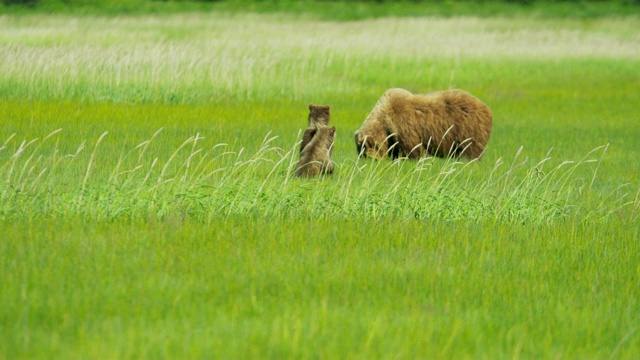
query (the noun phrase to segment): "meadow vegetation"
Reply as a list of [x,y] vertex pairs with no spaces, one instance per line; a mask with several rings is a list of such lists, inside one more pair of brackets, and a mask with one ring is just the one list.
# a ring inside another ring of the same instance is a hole
[[[640,248],[640,151],[635,140],[640,131],[637,95],[640,88],[639,17],[558,18],[520,15],[516,17],[378,17],[342,22],[308,14],[208,11],[129,15],[24,13],[0,16],[0,322],[0,358],[80,357],[85,358],[267,357],[280,358],[420,358],[637,358],[640,354]],[[401,86],[415,93],[462,87],[487,103],[494,113],[494,130],[482,161],[426,158],[419,161],[362,159],[357,155],[352,136],[384,90]],[[309,103],[330,105],[337,132],[333,155],[335,175],[311,180],[293,177]]]
[[140,0],[120,1],[116,0],[3,0],[0,4],[0,11],[12,13],[36,12],[53,13],[70,13],[78,15],[97,14],[112,16],[119,16],[125,14],[168,14],[178,12],[207,12],[211,11],[241,14],[251,12],[264,14],[283,13],[308,16],[326,20],[346,21],[390,17],[420,17],[427,16],[450,17],[464,16],[485,17],[507,17],[518,16],[552,18],[576,18],[587,19],[636,15],[640,14],[640,2],[636,0],[488,0],[481,1],[465,0],[305,0]]

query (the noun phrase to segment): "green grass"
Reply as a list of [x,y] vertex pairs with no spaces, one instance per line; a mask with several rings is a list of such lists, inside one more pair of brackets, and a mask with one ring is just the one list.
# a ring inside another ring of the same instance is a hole
[[212,222],[209,227],[189,221],[145,222],[42,221],[5,225],[4,232],[12,240],[1,242],[4,275],[2,291],[2,352],[9,358],[73,357],[110,358],[220,357],[327,358],[425,357],[448,358],[551,358],[635,358],[640,349],[637,331],[639,245],[635,231],[617,220],[603,224],[565,224],[559,227],[540,226],[508,227],[498,224],[414,222],[400,226],[394,221],[298,221],[286,223],[236,217]]
[[[432,358],[637,358],[640,354],[640,266],[640,181],[640,154],[635,141],[640,129],[637,101],[640,61],[636,18],[555,19],[524,16],[517,18],[384,18],[350,22],[322,21],[313,16],[211,12],[130,16],[20,14],[0,16],[0,310],[0,358]],[[389,87],[404,87],[416,93],[458,87],[476,94],[492,108],[495,117],[492,138],[481,162],[426,158],[418,162],[358,159],[352,137],[380,95]],[[311,180],[292,178],[309,102],[332,105],[332,124],[337,127],[334,176]]]

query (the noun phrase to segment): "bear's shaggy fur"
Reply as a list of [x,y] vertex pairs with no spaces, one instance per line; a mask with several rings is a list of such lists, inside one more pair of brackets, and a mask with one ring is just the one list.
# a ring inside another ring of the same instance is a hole
[[302,151],[296,168],[295,175],[299,177],[313,177],[322,174],[332,174],[334,170],[334,166],[331,160],[331,156],[335,135],[335,127],[321,126],[318,128],[308,128],[305,133],[309,132],[311,140]]
[[358,154],[379,159],[387,154],[395,158],[400,157],[417,158],[426,154],[441,157],[451,156],[456,157],[462,156],[472,159],[480,158],[489,139],[492,127],[492,114],[490,109],[473,95],[461,90],[449,90],[419,95],[415,95],[404,89],[394,88],[386,91],[379,100],[360,128],[355,134],[355,138]]
[[311,129],[317,129],[320,127],[329,125],[330,117],[330,106],[322,106],[311,104],[309,104],[309,108],[308,127],[303,136],[303,137],[300,149],[301,152],[311,140],[313,135],[316,132],[308,131]]

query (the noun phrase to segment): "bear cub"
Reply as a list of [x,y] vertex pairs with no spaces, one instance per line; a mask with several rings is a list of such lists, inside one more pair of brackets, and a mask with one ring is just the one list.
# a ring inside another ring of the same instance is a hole
[[331,156],[335,135],[336,127],[321,126],[317,128],[310,127],[305,130],[305,137],[311,139],[301,152],[300,159],[296,167],[295,175],[299,177],[312,177],[327,174],[332,174],[334,170],[334,166],[331,160]]
[[309,110],[308,123],[307,131],[304,133],[300,149],[301,153],[305,147],[311,140],[315,132],[309,131],[308,130],[313,129],[317,129],[323,126],[328,126],[330,119],[330,106],[327,105],[323,106],[319,105],[309,104]]

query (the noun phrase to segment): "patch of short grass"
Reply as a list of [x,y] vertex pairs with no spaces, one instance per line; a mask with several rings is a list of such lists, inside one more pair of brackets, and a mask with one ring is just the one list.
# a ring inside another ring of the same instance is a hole
[[319,220],[282,222],[243,216],[212,220],[209,224],[190,221],[137,221],[47,220],[2,222],[0,308],[2,353],[9,357],[74,357],[105,358],[200,356],[241,357],[384,357],[388,356],[457,358],[462,357],[601,357],[634,358],[640,351],[637,329],[638,226],[613,219],[605,223],[560,222],[555,226],[525,224],[511,227],[490,222],[388,221]]

